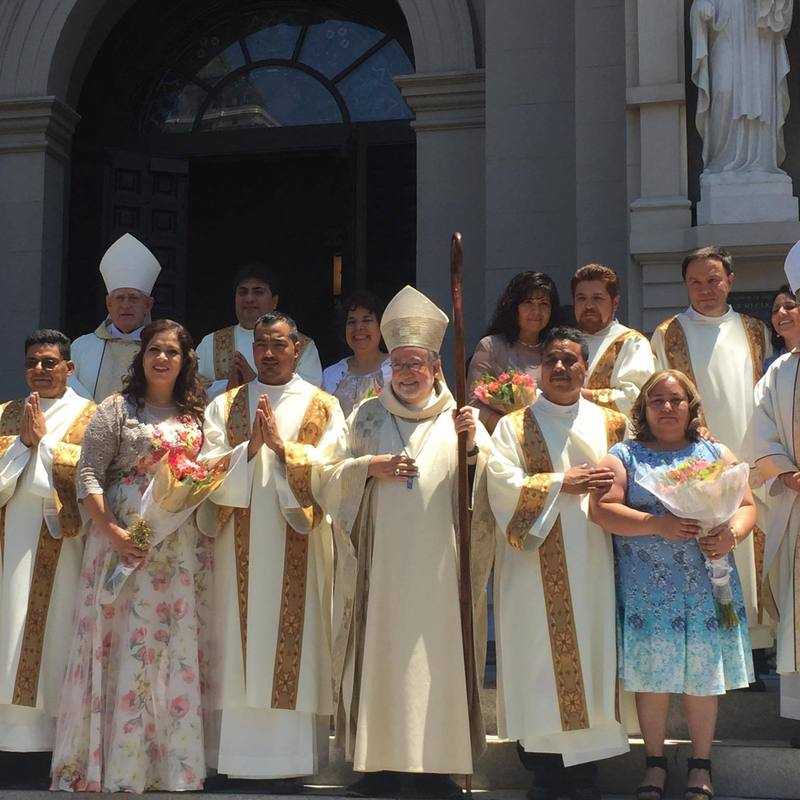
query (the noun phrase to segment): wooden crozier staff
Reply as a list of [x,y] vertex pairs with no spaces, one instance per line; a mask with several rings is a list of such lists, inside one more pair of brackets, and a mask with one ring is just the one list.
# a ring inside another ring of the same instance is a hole
[[[469,480],[467,458],[467,432],[458,434],[458,498],[459,595],[460,613],[468,709],[478,700],[474,696],[476,684],[475,679],[470,553],[470,511]],[[451,243],[451,285],[454,331],[454,364],[456,379],[456,407],[460,409],[467,405],[466,380],[466,362],[463,305],[463,249],[461,232],[454,232]],[[465,776],[465,787],[467,794],[471,795],[472,774]],[[477,750],[473,745],[473,754]]]

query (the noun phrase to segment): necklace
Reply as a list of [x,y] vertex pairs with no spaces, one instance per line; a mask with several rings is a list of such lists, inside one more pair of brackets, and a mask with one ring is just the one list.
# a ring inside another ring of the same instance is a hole
[[532,350],[534,349],[538,349],[540,345],[540,343],[538,342],[534,344],[530,344],[526,342],[521,339],[516,340],[524,347]]
[[[408,450],[409,444],[404,439],[394,414],[390,414],[393,423],[398,436],[402,445],[403,453],[408,459],[413,460]],[[431,432],[435,426],[435,424],[442,412],[440,412],[433,420],[423,437],[422,442],[417,452],[417,457],[421,454],[429,438]],[[407,490],[413,490],[413,476],[409,476],[406,481],[406,486]]]

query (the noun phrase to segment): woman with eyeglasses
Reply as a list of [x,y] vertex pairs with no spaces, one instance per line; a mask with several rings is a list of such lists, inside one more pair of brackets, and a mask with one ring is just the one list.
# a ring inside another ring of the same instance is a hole
[[324,369],[322,388],[337,398],[346,417],[365,398],[379,393],[390,377],[386,353],[381,348],[380,322],[383,306],[374,294],[364,291],[354,293],[345,302],[344,307],[346,312],[345,339],[353,354]]
[[[479,342],[469,365],[468,376],[468,387],[472,388],[483,375],[489,374],[495,377],[509,369],[525,372],[538,381],[541,376],[541,352],[540,343],[544,334],[558,323],[559,299],[557,288],[550,277],[540,272],[526,271],[518,274],[509,282],[498,301],[486,334]],[[472,396],[471,405],[478,407],[480,419],[489,431],[493,431],[502,414]]]
[[[162,458],[185,465],[197,458],[201,448],[205,395],[197,374],[197,360],[190,335],[183,326],[170,320],[157,320],[143,329],[140,349],[124,382],[123,392],[104,399],[86,432],[77,476],[78,497],[86,523],[86,540],[73,637],[60,704],[53,761],[52,789],[78,791],[193,791],[202,789],[205,772],[201,694],[201,671],[206,675],[198,641],[208,624],[200,598],[211,571],[213,541],[201,536],[191,520],[145,552],[129,532],[140,511],[140,502]],[[134,569],[124,582],[114,586],[109,580],[123,566]]]
[[[687,800],[709,800],[713,795],[710,754],[716,723],[718,696],[734,689],[747,687],[753,676],[751,649],[742,590],[731,551],[750,534],[757,517],[749,488],[735,515],[701,539],[698,522],[673,516],[653,495],[635,481],[638,467],[676,466],[689,458],[735,462],[726,447],[699,437],[698,430],[702,412],[698,391],[683,373],[669,369],[654,374],[643,386],[630,415],[636,438],[613,446],[598,466],[612,469],[615,480],[607,494],[590,497],[589,513],[592,520],[613,535],[616,569],[618,617],[618,667],[624,690],[636,693],[636,704],[646,752],[646,773],[637,793],[638,800],[662,800],[667,778],[667,761],[663,753],[670,694],[681,694],[694,752],[688,762]],[[704,556],[714,559],[726,557],[731,568],[730,583],[738,624],[729,629],[720,624]]]

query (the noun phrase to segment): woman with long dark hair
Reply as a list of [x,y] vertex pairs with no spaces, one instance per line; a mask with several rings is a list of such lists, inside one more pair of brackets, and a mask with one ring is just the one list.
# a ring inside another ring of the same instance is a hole
[[800,310],[795,297],[788,284],[784,284],[776,291],[771,304],[771,318],[773,355],[765,361],[765,369],[778,358],[800,346]]
[[[549,276],[540,272],[526,271],[518,274],[509,282],[498,301],[486,334],[479,342],[469,366],[468,383],[470,389],[483,374],[490,374],[496,377],[509,368],[528,373],[538,381],[541,374],[541,352],[540,343],[544,334],[558,323],[559,299],[557,288]],[[493,430],[502,415],[473,397],[472,404],[479,408],[480,418],[489,431]]]
[[[140,501],[163,457],[194,460],[200,452],[205,395],[197,376],[197,361],[191,337],[183,326],[170,320],[156,320],[143,329],[139,351],[125,380],[123,391],[104,400],[86,431],[78,472],[78,496],[85,521],[86,542],[72,644],[60,704],[53,761],[53,789],[87,791],[201,790],[205,773],[200,687],[199,631],[206,627],[197,598],[210,571],[212,547],[190,520],[145,552],[129,532],[140,511]],[[108,578],[120,574],[120,567],[135,568],[119,587]]]

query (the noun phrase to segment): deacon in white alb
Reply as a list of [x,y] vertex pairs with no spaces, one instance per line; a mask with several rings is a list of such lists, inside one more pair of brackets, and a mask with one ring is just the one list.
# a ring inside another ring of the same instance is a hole
[[78,337],[72,344],[72,354],[75,370],[70,379],[70,385],[77,393],[98,403],[122,389],[122,380],[139,350],[141,330],[149,322],[153,299],[150,294],[161,269],[157,260],[148,248],[133,235],[126,233],[108,249],[100,264],[100,271],[107,289],[106,305],[108,316],[93,333]]
[[[800,380],[800,351],[794,349],[772,363],[755,389],[755,408],[752,425],[755,459],[759,472],[767,481],[767,541],[764,561],[765,589],[769,601],[774,603],[779,614],[777,629],[777,671],[781,676],[781,716],[800,720],[800,620],[796,614],[800,604],[800,563],[797,558],[798,537],[800,533],[800,430],[797,407],[797,387]],[[800,242],[789,253],[785,266],[792,292],[796,294],[800,288]]]
[[406,788],[422,796],[445,797],[461,792],[448,775],[473,773],[474,758],[485,746],[479,706],[468,708],[458,591],[456,492],[457,432],[466,431],[469,456],[474,460],[490,449],[490,440],[472,408],[459,409],[441,377],[438,354],[449,318],[420,292],[407,286],[386,306],[380,329],[389,350],[392,376],[379,397],[363,401],[349,418],[348,457],[333,467],[313,470],[313,495],[333,519],[337,545],[337,570],[334,622],[334,669],[338,703],[337,738],[356,771],[370,773],[352,787],[357,794],[395,797]]
[[[683,312],[662,322],[655,330],[651,344],[659,369],[677,369],[689,377],[697,387],[702,397],[706,424],[712,435],[742,460],[748,459],[752,451],[748,431],[754,407],[754,387],[763,374],[764,361],[772,352],[771,337],[762,321],[733,311],[727,302],[734,280],[732,256],[722,248],[708,247],[690,253],[683,261],[682,272],[691,305]],[[740,575],[753,649],[769,648],[773,640],[771,623],[764,615],[760,600],[762,576],[756,565],[762,562],[765,534],[758,527],[735,549],[735,561]],[[765,510],[757,489],[754,493],[762,526]]]
[[[315,773],[327,758],[329,717],[332,712],[330,629],[333,551],[331,528],[309,493],[311,465],[342,455],[345,444],[345,422],[337,401],[294,373],[299,357],[299,338],[294,321],[280,312],[271,312],[255,323],[252,351],[258,374],[254,380],[218,396],[206,409],[202,457],[214,459],[231,454],[231,468],[223,485],[198,512],[199,526],[209,535],[216,535],[214,595],[213,667],[207,697],[214,723],[206,729],[208,763],[221,773],[240,778],[290,779]],[[282,782],[272,790],[299,792],[299,784]]]
[[[234,299],[237,324],[213,332],[204,337],[197,348],[200,375],[210,384],[207,389],[208,398],[212,399],[222,393],[255,379],[257,370],[253,357],[254,326],[261,316],[277,309],[279,298],[275,276],[262,264],[255,262],[240,268],[234,279]],[[313,340],[298,332],[299,358],[296,369],[297,375],[315,386],[322,386],[322,369],[318,351]]]
[[536,772],[537,784],[549,790],[550,796],[595,797],[596,762],[628,751],[628,741],[615,709],[617,683],[614,563],[611,541],[588,517],[588,492],[604,493],[611,486],[612,472],[595,467],[611,446],[625,437],[627,417],[581,398],[588,353],[580,331],[554,327],[543,340],[541,394],[532,406],[502,417],[493,435],[494,450],[487,467],[488,500],[497,523],[494,592],[495,633],[498,651],[497,702],[499,736],[519,741],[523,764]]
[[[94,412],[94,404],[66,387],[72,368],[69,339],[57,330],[38,330],[25,343],[25,378],[31,393],[26,399],[11,401],[0,407],[0,750],[21,752],[52,751],[55,721],[72,633],[72,618],[83,550],[75,485],[75,471],[84,431]],[[44,778],[49,773],[49,752],[46,765],[41,765]]]
[[585,386],[581,392],[584,398],[628,416],[644,382],[656,371],[650,343],[642,334],[621,324],[616,318],[619,302],[619,283],[617,274],[609,267],[592,263],[578,269],[571,281],[575,317],[584,336],[589,352],[589,364]]

